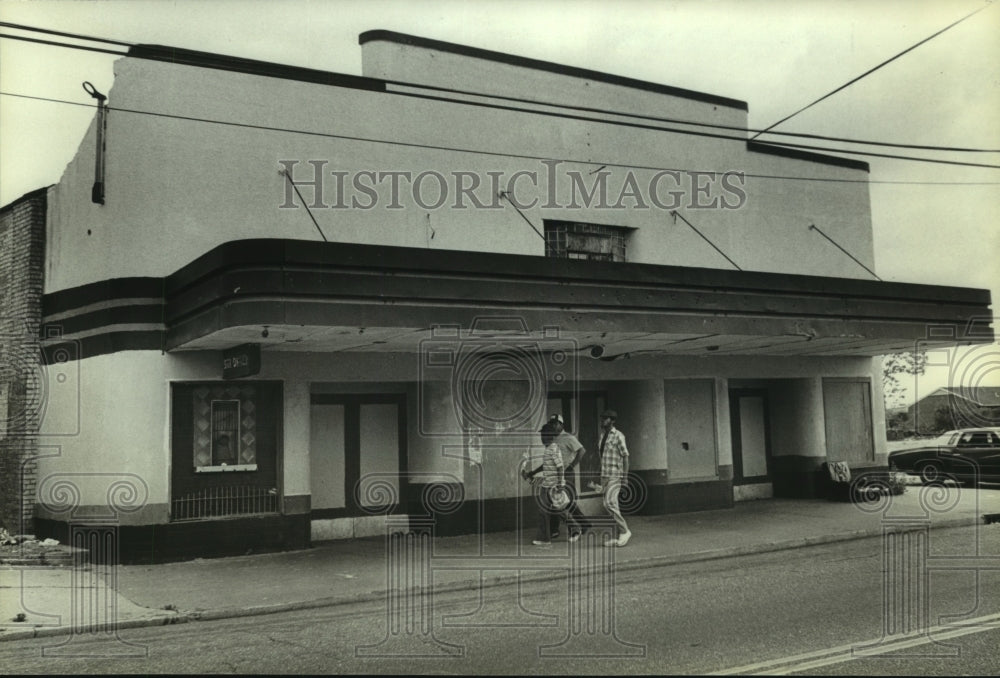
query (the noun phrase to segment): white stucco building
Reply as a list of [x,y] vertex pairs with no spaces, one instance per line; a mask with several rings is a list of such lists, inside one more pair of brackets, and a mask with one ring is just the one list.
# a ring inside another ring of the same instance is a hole
[[[51,362],[39,446],[34,520],[38,534],[58,534],[77,516],[115,509],[126,557],[137,560],[307,545],[311,541],[381,534],[383,509],[406,515],[435,515],[439,534],[514,528],[525,487],[516,470],[547,414],[561,412],[589,452],[577,483],[588,511],[587,473],[596,469],[597,413],[613,406],[628,441],[636,490],[632,510],[649,514],[725,507],[756,496],[814,496],[822,462],[842,459],[859,468],[884,465],[885,449],[879,354],[911,348],[933,328],[938,342],[992,341],[992,330],[969,336],[969,321],[990,314],[988,291],[876,281],[866,164],[746,141],[747,105],[732,99],[384,31],[362,34],[363,78],[156,46],[137,46],[116,63],[105,124],[95,121],[60,182],[44,191],[44,262],[40,336]],[[249,375],[226,380],[222,363],[247,355]],[[65,481],[77,488],[71,508],[50,498]],[[115,482],[129,494],[111,501]]]

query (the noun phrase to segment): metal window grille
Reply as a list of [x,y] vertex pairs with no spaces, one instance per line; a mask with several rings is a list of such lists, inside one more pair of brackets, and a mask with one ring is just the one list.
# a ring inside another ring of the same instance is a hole
[[211,404],[212,440],[213,449],[212,460],[213,465],[238,463],[240,456],[240,402],[236,400],[213,400]]
[[626,244],[630,229],[622,227],[579,222],[545,221],[546,257],[626,262]]
[[237,486],[233,485],[202,489],[188,494],[172,501],[172,521],[192,520],[231,516],[277,513],[277,488],[248,485]]

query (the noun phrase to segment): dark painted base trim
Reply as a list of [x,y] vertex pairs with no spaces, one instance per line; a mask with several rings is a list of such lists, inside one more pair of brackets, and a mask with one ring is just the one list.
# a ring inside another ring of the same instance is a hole
[[667,483],[669,472],[662,470],[638,470],[630,473],[636,480],[638,489],[633,499],[622,501],[623,513],[641,515],[659,515],[728,508],[734,507],[732,477],[709,481]]
[[[421,519],[433,518],[437,535],[444,536],[492,532],[511,531],[517,529],[517,506],[521,498],[514,497],[479,500],[465,500],[462,487],[453,483],[435,483],[431,484],[409,483],[410,500],[407,505],[407,512],[416,522]],[[532,504],[522,503],[522,512],[526,506],[532,511],[530,520],[534,521],[533,499]]]
[[[433,518],[435,533],[439,536],[448,536],[518,530],[533,534],[537,523],[537,509],[534,496],[463,501],[457,505],[443,505],[439,511],[417,499],[409,504],[408,512],[416,526],[422,518]],[[728,480],[665,484],[666,475],[662,471],[636,472],[638,490],[631,496],[622,495],[620,502],[624,515],[657,515],[729,508],[734,507],[732,482]],[[415,497],[427,497],[416,487]],[[521,520],[518,526],[518,508],[519,504]]]
[[823,481],[825,457],[809,457],[797,456],[776,456],[771,459],[771,474],[774,498],[794,498],[807,499],[822,498],[826,496],[826,492]]
[[706,482],[680,483],[665,485],[657,485],[647,488],[647,500],[633,512],[637,515],[660,515],[732,508],[734,506],[732,485],[731,481],[718,480]]
[[[310,524],[307,514],[289,516],[272,515],[137,526],[121,526],[117,527],[120,564],[150,564],[209,557],[219,557],[300,549],[310,547]],[[36,534],[41,538],[50,537],[65,543],[70,542],[70,523],[46,519],[35,519]]]
[[[771,475],[775,498],[829,499],[848,501],[853,499],[849,485],[833,483],[827,470],[826,457],[782,456],[772,458],[772,470]],[[877,482],[888,483],[888,468],[869,462],[861,462],[856,464],[850,464],[852,479],[864,478],[865,482]]]

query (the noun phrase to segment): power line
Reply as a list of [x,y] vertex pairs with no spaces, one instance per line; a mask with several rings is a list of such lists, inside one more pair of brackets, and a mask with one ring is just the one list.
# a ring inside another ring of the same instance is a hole
[[81,45],[74,45],[59,42],[6,34],[0,34],[0,38],[16,40],[44,45],[62,47],[100,53],[110,54],[118,56],[127,56],[127,53],[100,48]]
[[854,83],[860,80],[936,37],[969,18],[989,7],[991,3],[988,4],[956,21],[883,62],[812,102],[768,127],[755,135],[751,140],[770,130],[827,98],[845,89]]
[[[502,106],[415,93],[386,90],[389,94],[521,112],[615,125],[620,125],[686,135],[743,142],[748,142],[745,137],[701,132],[689,130],[631,123],[581,116],[573,116],[532,109]],[[742,127],[704,123],[636,114],[611,110],[540,102],[517,98],[391,81],[382,81],[388,84],[402,85],[416,89],[433,90],[541,105],[570,110],[578,110],[641,119],[744,132],[753,131]],[[892,154],[877,153],[804,144],[781,142],[780,144],[770,143],[772,147],[784,147],[828,153],[839,153],[920,162],[992,169],[1000,169],[1000,165]],[[902,144],[808,134],[775,132],[780,135],[838,141],[855,144],[938,151],[981,153],[1000,153],[1000,150],[909,144]],[[0,34],[0,38],[6,38],[54,46],[125,56],[130,54],[85,46]],[[73,35],[85,39],[103,40],[98,38]],[[60,34],[59,32],[25,28],[25,30],[36,30]],[[755,135],[751,140],[768,130],[763,130]],[[139,55],[132,55],[136,58],[150,58]],[[119,44],[129,44],[116,41],[107,41]]]
[[129,47],[133,47],[135,43],[125,42],[93,36],[63,32],[37,27],[0,21],[0,27],[4,27],[59,36],[117,45]]
[[838,153],[844,153],[861,156],[903,160],[928,163],[991,169],[1000,169],[1000,165],[981,163],[976,163],[911,156],[904,155],[829,148],[783,142],[779,144],[773,144],[765,142],[754,142],[755,144],[775,148],[790,148],[816,150]]
[[[654,121],[752,133],[758,136],[764,132],[769,132],[774,135],[798,137],[863,145],[871,145],[920,150],[978,153],[1000,153],[1000,149],[991,149],[899,143],[804,133],[770,131],[771,128],[760,130],[739,126],[707,123],[685,119],[646,115],[616,110],[539,101],[525,98],[491,94],[460,89],[390,80],[383,80],[387,84],[475,96],[488,97],[494,99],[548,106],[572,110],[601,113]],[[108,39],[89,35],[69,33],[9,22],[0,22],[0,26],[14,29],[129,47],[134,47],[136,43]],[[33,42],[79,49],[91,49],[84,46],[62,43],[28,40]],[[105,52],[124,56],[128,53],[112,52]],[[15,36],[0,36],[19,39]]]
[[[742,136],[735,136],[633,123],[629,123],[582,116],[563,114],[516,107],[465,101],[457,101],[466,105],[518,112],[524,112],[567,119],[608,124],[707,138],[740,142],[746,144],[751,141]],[[756,142],[760,145],[766,145],[776,149],[782,147],[833,153],[842,153],[872,157],[878,157],[936,164],[975,167],[990,169],[1000,169],[1000,165],[949,160],[892,154],[883,154],[871,152],[832,148],[828,147],[784,142],[780,144],[769,144],[765,142]],[[457,102],[454,99],[413,93],[397,92],[386,92],[391,94],[435,101]]]
[[[108,106],[109,111],[113,111],[241,128],[313,136],[368,143],[372,143],[450,152],[457,152],[533,161],[556,160],[570,164],[597,165],[627,169],[688,173],[692,172],[722,174],[728,172],[713,170],[694,170],[690,168],[676,168],[566,158],[560,158],[456,147],[451,147],[355,136],[288,128],[283,128],[228,121],[114,107]],[[875,180],[861,179],[843,179],[823,177],[806,177],[791,175],[781,175],[741,173],[744,177],[761,179],[839,183],[914,185],[981,185],[985,186],[1000,185],[1000,182],[959,182]],[[93,104],[76,102],[0,91],[0,95],[93,108],[97,108]]]
[[[420,84],[407,83],[399,81],[385,80],[385,84],[410,87],[414,89],[440,91],[469,96],[474,96],[563,109],[611,115],[652,121],[734,131],[745,133],[753,133],[759,130],[742,126],[707,123],[688,119],[664,117],[600,108],[540,101],[525,98]],[[773,131],[768,134],[790,137],[797,137],[862,145],[880,146],[918,150],[969,153],[1000,153],[1000,149],[991,149],[888,142],[806,133]],[[392,93],[403,94],[392,90],[387,90]]]

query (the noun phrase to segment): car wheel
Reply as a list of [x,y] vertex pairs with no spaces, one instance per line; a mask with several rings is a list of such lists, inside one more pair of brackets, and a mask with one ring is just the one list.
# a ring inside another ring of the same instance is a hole
[[928,483],[939,482],[944,479],[944,475],[943,470],[940,464],[932,461],[933,462],[926,462],[919,467],[919,474],[922,482],[926,484]]

